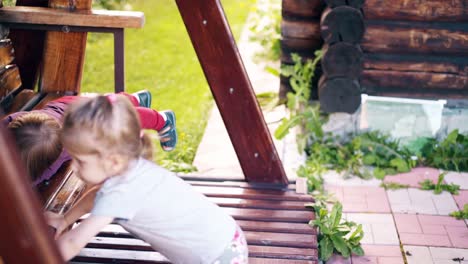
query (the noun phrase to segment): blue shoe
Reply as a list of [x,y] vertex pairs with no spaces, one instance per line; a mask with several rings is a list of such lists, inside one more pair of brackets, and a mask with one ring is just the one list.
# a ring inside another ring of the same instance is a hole
[[166,151],[171,151],[176,147],[177,141],[176,120],[175,113],[171,110],[167,110],[165,111],[161,111],[160,113],[165,115],[166,117],[166,122],[163,128],[159,131],[158,132],[160,139],[160,144],[163,150]]
[[151,93],[147,90],[143,90],[135,93],[132,93],[132,95],[138,97],[139,105],[143,107],[150,108],[151,106],[152,97]]

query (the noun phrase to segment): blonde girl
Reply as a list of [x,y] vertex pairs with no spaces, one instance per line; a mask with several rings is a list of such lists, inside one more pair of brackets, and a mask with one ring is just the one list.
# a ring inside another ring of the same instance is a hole
[[147,242],[156,250],[175,263],[247,263],[247,245],[242,231],[228,214],[174,174],[144,158],[147,153],[151,153],[148,137],[141,133],[140,123],[136,113],[129,101],[124,97],[117,95],[112,103],[108,98],[100,96],[95,98],[88,98],[70,106],[65,115],[61,137],[63,145],[73,158],[73,167],[76,174],[88,184],[100,186],[95,199],[85,199],[72,209],[66,218],[51,214],[46,214],[49,224],[57,228],[59,234],[70,223],[74,222],[88,207],[92,208],[90,215],[75,228],[58,236],[57,243],[64,259],[68,261],[72,258],[104,227],[114,221],[135,236]]

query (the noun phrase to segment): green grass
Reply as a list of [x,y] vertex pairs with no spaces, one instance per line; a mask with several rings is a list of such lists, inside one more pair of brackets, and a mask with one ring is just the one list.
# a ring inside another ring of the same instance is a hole
[[[151,90],[153,97],[152,107],[159,110],[170,109],[176,111],[179,136],[179,144],[174,152],[168,153],[163,152],[159,146],[159,142],[155,141],[155,153],[157,161],[170,160],[169,165],[175,162],[183,162],[191,164],[205,128],[209,112],[213,104],[212,96],[180,15],[174,1],[164,0],[153,1],[137,0],[130,0],[132,10],[145,12],[145,26],[141,29],[127,29],[125,33],[125,52],[126,92],[133,92],[143,89]],[[114,88],[113,71],[113,42],[111,34],[89,34],[81,92],[112,92]],[[223,0],[222,3],[235,38],[238,39],[248,14],[253,4],[253,0]]]

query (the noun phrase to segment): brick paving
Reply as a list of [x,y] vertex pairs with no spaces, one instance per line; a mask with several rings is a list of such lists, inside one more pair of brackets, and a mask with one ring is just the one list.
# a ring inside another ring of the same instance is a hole
[[[412,246],[403,246],[404,250],[408,264],[449,264],[466,263],[466,260],[468,260],[468,249],[450,248],[434,247]],[[460,262],[456,261],[456,259],[465,260]]]
[[384,188],[377,187],[359,186],[334,186],[326,185],[325,188],[327,191],[333,193],[336,199],[342,203],[344,212],[351,212],[374,213],[390,213],[390,207],[388,199]]
[[408,189],[388,190],[387,193],[391,208],[393,212],[404,213],[432,214],[437,215],[447,215],[451,212],[455,211],[458,208],[451,194],[447,192],[444,192],[440,194],[435,194],[431,191],[427,191],[413,188]]
[[436,182],[440,173],[439,169],[424,167],[416,168],[411,171],[406,173],[402,173],[385,177],[384,182],[387,183],[394,182],[392,183],[397,183],[405,185],[409,185],[410,187],[419,188],[419,183],[427,179],[431,180],[434,182]]
[[408,214],[394,214],[395,221],[401,242],[405,245],[437,246],[447,247],[468,248],[468,230],[464,221],[447,216],[422,215]]

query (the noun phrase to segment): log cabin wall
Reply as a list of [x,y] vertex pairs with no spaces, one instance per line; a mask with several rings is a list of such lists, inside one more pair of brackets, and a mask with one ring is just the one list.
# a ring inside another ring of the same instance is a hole
[[[283,26],[293,19],[289,16],[283,17],[282,33],[283,38],[291,38],[286,32],[307,32],[310,39],[321,35],[323,43],[324,57],[322,61],[321,78],[319,85],[319,98],[324,109],[329,112],[354,112],[360,104],[360,94],[431,99],[440,98],[468,99],[468,5],[466,0],[391,0],[321,0],[327,5],[321,12],[321,18],[318,33],[316,24],[310,19],[304,22],[299,16],[294,17],[296,30]],[[288,63],[287,53],[315,50],[316,46],[311,45],[309,49],[284,46],[282,64]],[[288,8],[283,0],[283,16]],[[285,89],[283,80],[280,90]],[[298,21],[302,22],[301,28]]]

